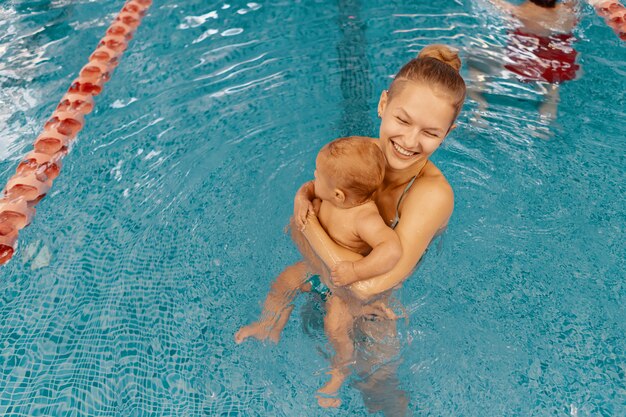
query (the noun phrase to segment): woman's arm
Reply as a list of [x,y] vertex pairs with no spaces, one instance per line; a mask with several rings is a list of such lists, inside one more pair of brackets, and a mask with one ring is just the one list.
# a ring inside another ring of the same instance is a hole
[[[415,183],[407,195],[403,204],[401,219],[395,231],[398,235],[402,246],[402,255],[398,262],[392,270],[382,275],[352,284],[349,289],[361,299],[366,299],[392,289],[402,282],[413,270],[436,233],[445,226],[452,213],[454,200],[452,191],[446,180],[442,177],[425,179]],[[326,265],[330,268],[338,261],[356,261],[362,257],[338,245],[330,239],[314,216],[309,216],[306,226],[303,232],[313,249]]]

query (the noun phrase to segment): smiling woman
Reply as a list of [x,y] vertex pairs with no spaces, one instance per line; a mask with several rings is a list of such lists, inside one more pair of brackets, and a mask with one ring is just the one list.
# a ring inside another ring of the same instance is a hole
[[[17,170],[26,174],[62,147],[75,122],[52,121],[45,136],[37,136],[59,103],[63,112],[92,109],[62,167],[49,163],[44,173],[54,184],[38,205],[32,226],[21,229],[13,259],[0,269],[0,416],[52,416],[370,416],[430,415],[443,416],[626,415],[624,396],[626,290],[624,261],[623,156],[626,152],[620,104],[626,101],[626,48],[591,7],[582,7],[576,45],[585,70],[575,82],[564,83],[557,124],[549,125],[535,110],[543,92],[501,77],[486,78],[484,95],[492,105],[480,124],[471,123],[478,104],[467,100],[452,130],[411,184],[390,168],[377,203],[388,208],[387,225],[399,202],[401,215],[396,230],[410,252],[410,224],[431,221],[436,207],[449,216],[453,189],[454,211],[444,235],[432,242],[417,269],[391,297],[404,306],[407,320],[360,319],[354,327],[355,353],[350,375],[337,396],[344,402],[339,410],[319,410],[314,391],[328,381],[334,353],[324,332],[322,294],[305,294],[295,303],[278,347],[254,341],[236,346],[232,335],[261,313],[263,299],[281,268],[300,259],[284,230],[298,186],[312,179],[317,152],[329,139],[363,133],[378,145],[390,140],[417,153],[402,132],[379,134],[378,101],[402,66],[436,39],[454,39],[467,74],[467,62],[482,48],[486,58],[505,59],[487,49],[506,45],[509,29],[484,1],[429,2],[374,0],[287,2],[178,0],[154,2],[100,95],[91,97],[99,85],[82,83],[65,94],[125,0],[71,1],[49,0],[0,1],[0,179],[3,187]],[[394,125],[390,112],[417,81],[411,80],[389,98],[383,117],[386,128]],[[402,105],[414,127],[424,111]],[[22,183],[18,189],[37,198],[48,184],[31,188]],[[89,62],[108,61],[110,41]],[[434,209],[416,213],[417,200],[424,199]],[[10,215],[21,227],[32,215],[24,201],[27,217]],[[434,94],[452,94],[437,84],[429,85]],[[403,163],[397,155],[384,164]],[[40,155],[24,158],[33,147]]]
[[[238,343],[249,337],[277,340],[292,310],[289,306],[311,273],[320,273],[324,281],[330,289],[344,286],[364,304],[377,300],[368,314],[379,315],[381,327],[357,320],[355,326],[378,346],[384,338],[395,338],[395,323],[385,323],[385,319],[394,318],[385,302],[389,291],[401,283],[415,268],[433,237],[446,226],[453,210],[453,192],[444,175],[428,160],[453,128],[465,97],[465,84],[458,71],[461,64],[456,52],[444,45],[431,45],[403,67],[396,76],[388,91],[383,91],[378,104],[378,112],[381,119],[380,138],[376,143],[382,151],[385,159],[385,175],[383,181],[374,194],[374,200],[382,218],[396,233],[402,245],[402,257],[387,273],[346,286],[327,273],[343,261],[356,261],[363,256],[335,242],[320,225],[313,207],[313,198],[325,196],[328,192],[326,185],[318,179],[304,184],[295,196],[293,238],[308,263],[300,262],[287,268],[276,280],[266,300],[259,321],[244,327],[234,336]],[[371,363],[371,360],[359,361],[364,367],[356,372],[366,375],[363,387],[369,387],[367,380],[375,381],[383,374],[393,376],[394,372]],[[393,348],[389,355],[374,355],[375,360],[386,360],[395,355]],[[336,394],[336,388],[319,391],[331,395]],[[319,264],[318,256],[327,267],[310,267]],[[324,405],[336,406],[341,402],[334,400]],[[364,398],[370,398],[366,388],[362,388]],[[315,254],[311,253],[303,236],[307,240]],[[372,367],[380,370],[371,373]],[[325,190],[319,190],[320,183]]]

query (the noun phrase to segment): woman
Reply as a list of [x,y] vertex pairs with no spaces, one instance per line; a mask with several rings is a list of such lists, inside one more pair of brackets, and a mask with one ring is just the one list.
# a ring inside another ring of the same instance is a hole
[[[429,159],[452,129],[465,99],[466,86],[459,72],[461,62],[456,52],[444,45],[432,45],[423,49],[418,57],[406,64],[395,77],[389,89],[382,92],[378,106],[378,113],[381,120],[379,145],[386,159],[385,179],[374,197],[381,216],[397,234],[402,244],[403,255],[393,269],[386,274],[353,284],[349,288],[363,303],[362,312],[388,317],[391,313],[384,302],[385,296],[411,274],[431,241],[447,224],[453,210],[453,192],[442,173]],[[361,256],[338,245],[330,239],[317,220],[313,204],[315,189],[312,181],[303,185],[297,193],[294,202],[294,220],[296,227],[292,227],[293,236],[307,262],[299,262],[285,269],[274,283],[266,299],[261,317],[258,321],[240,329],[234,337],[238,344],[249,337],[277,341],[293,307],[289,304],[307,280],[311,271],[330,270],[340,261],[354,261]],[[360,365],[357,357],[357,367],[369,376],[360,385],[364,393],[394,384],[387,376],[395,377],[395,373],[364,360]],[[389,325],[374,327],[370,321],[356,329],[374,339],[395,334],[395,326]],[[383,362],[394,356],[396,349],[385,355],[377,354]],[[373,410],[384,406],[368,404]],[[380,374],[385,375],[381,384]],[[319,263],[320,258],[327,268]],[[379,369],[372,373],[368,369]]]

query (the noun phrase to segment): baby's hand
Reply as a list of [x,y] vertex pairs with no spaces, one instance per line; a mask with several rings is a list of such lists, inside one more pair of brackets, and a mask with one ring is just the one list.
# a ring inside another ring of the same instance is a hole
[[349,285],[355,282],[359,279],[355,271],[353,262],[342,261],[334,265],[331,270],[331,279],[334,284],[338,286],[344,286]]
[[294,218],[297,226],[300,231],[304,230],[307,220],[307,214],[314,210],[312,202],[306,198],[297,194],[294,200]]

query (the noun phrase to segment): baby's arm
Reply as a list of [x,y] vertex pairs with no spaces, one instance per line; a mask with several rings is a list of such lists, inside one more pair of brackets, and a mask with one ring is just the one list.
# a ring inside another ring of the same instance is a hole
[[359,217],[356,222],[358,236],[373,249],[366,257],[354,262],[339,262],[335,264],[331,271],[331,278],[334,284],[341,286],[349,285],[355,282],[365,280],[378,275],[383,274],[391,270],[396,264],[402,255],[402,248],[399,238],[395,232],[387,226],[377,211],[373,210]]

